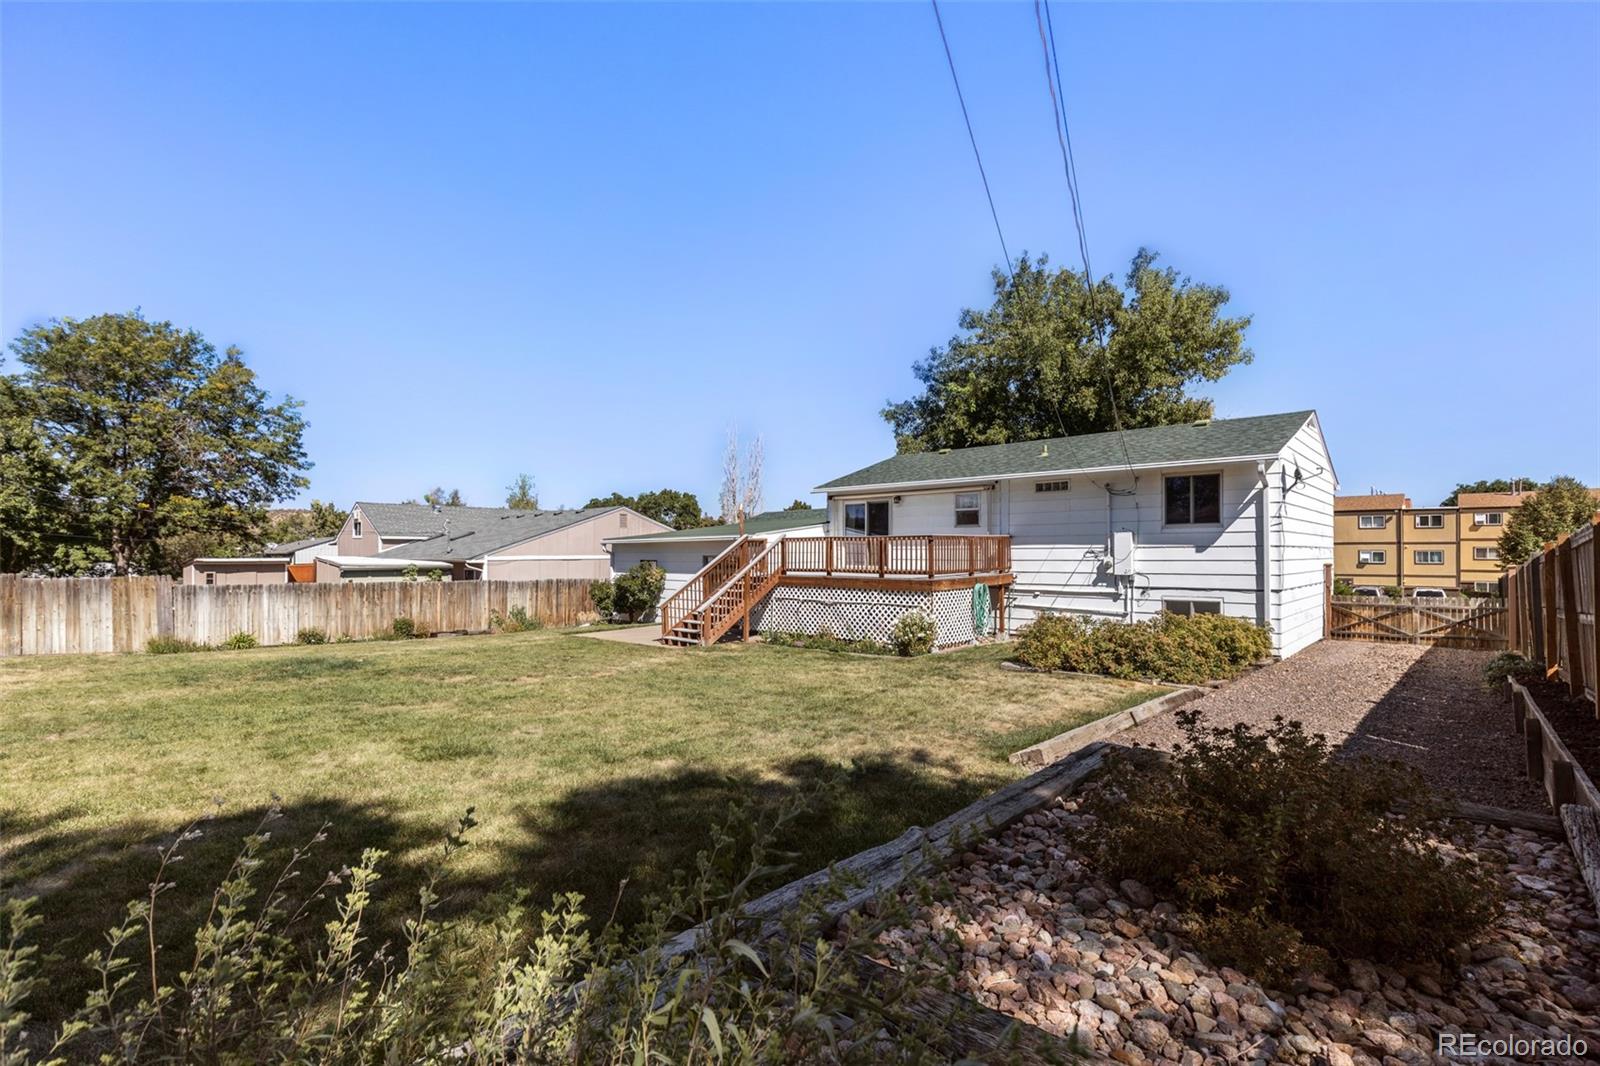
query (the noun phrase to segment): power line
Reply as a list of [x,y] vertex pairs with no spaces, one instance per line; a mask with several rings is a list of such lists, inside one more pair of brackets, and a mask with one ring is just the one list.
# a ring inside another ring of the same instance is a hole
[[934,13],[960,107],[996,231],[1005,261],[1008,279],[1014,283],[1012,263],[994,201],[959,80],[937,0],[930,0]]
[[1065,111],[1064,95],[1048,0],[1034,0],[1035,13],[1044,61],[1047,87],[1051,101],[1082,263],[1092,329],[1099,344],[1112,418],[1128,472],[1135,476],[1115,393],[1114,378],[1109,356],[1109,346],[1097,308],[1095,296],[1096,285],[1090,262],[1085,222],[1070,135],[1070,128]]

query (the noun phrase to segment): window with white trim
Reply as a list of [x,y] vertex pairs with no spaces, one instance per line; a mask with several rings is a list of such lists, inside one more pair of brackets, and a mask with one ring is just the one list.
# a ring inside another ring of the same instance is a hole
[[1382,564],[1386,563],[1386,550],[1358,550],[1358,564]]
[[618,525],[620,529],[624,529],[628,528],[628,513],[624,511],[619,513],[619,521]]
[[1414,555],[1414,565],[1444,565],[1444,552],[1440,550],[1415,550]]
[[1444,525],[1444,514],[1419,514],[1414,516],[1414,527],[1420,529],[1442,529]]
[[1379,514],[1363,514],[1358,516],[1358,528],[1363,529],[1381,529],[1386,527],[1386,516]]
[[1221,520],[1220,495],[1220,474],[1172,475],[1165,478],[1165,525],[1219,524]]
[[1493,593],[1499,591],[1499,583],[1495,581],[1476,581],[1472,583],[1475,591],[1482,592]]
[[1163,608],[1166,612],[1189,617],[1199,614],[1221,614],[1221,601],[1195,600],[1163,600]]
[[361,518],[358,516],[352,519],[352,537],[360,540],[363,536],[363,524]]
[[216,576],[215,572],[207,571],[204,576],[205,580],[204,583],[209,586],[216,584]]
[[1474,560],[1490,561],[1499,559],[1498,547],[1473,547],[1473,556]]
[[976,492],[955,493],[955,514],[954,523],[957,527],[970,526],[979,526],[981,518],[981,501],[980,494]]
[[886,499],[872,501],[845,503],[845,532],[850,533],[872,535],[889,535],[889,503]]
[[1035,492],[1047,492],[1068,491],[1070,488],[1070,481],[1066,480],[1061,480],[1057,481],[1035,482]]
[[1487,512],[1475,517],[1477,524],[1485,526],[1499,526],[1503,525],[1504,519],[1504,512]]

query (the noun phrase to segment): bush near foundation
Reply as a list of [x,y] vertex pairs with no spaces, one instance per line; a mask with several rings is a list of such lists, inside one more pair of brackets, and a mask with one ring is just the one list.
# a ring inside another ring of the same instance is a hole
[[1217,614],[1202,614],[1188,617],[1165,613],[1152,620],[1134,623],[1086,620],[1069,615],[1045,615],[1023,630],[1017,648],[1017,660],[1037,669],[1078,671],[1126,679],[1153,678],[1192,685],[1232,677],[1271,654],[1270,630],[1245,620]]
[[1416,772],[1399,764],[1337,759],[1325,738],[1280,717],[1266,729],[1204,727],[1197,710],[1177,714],[1185,739],[1170,762],[1147,767],[1122,766],[1085,807],[1096,819],[1089,832],[1097,863],[1114,879],[1135,878],[1178,906],[1193,939],[1214,961],[1239,968],[1281,988],[1300,969],[1327,969],[1332,962],[1360,959],[1390,964],[1429,961],[1451,965],[1455,949],[1486,929],[1501,909],[1500,891],[1490,872],[1469,859],[1447,857],[1435,844],[1446,836],[1444,809]]
[[901,615],[897,620],[891,630],[890,642],[899,656],[907,657],[929,654],[933,650],[937,637],[937,626],[935,620],[924,611],[914,610]]

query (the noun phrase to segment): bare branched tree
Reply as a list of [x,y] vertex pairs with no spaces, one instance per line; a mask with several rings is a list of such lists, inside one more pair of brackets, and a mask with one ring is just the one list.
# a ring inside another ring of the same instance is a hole
[[741,495],[741,505],[747,517],[761,512],[763,504],[762,471],[764,455],[762,437],[758,434],[752,441],[747,452],[743,475],[743,483]]
[[723,461],[723,473],[719,499],[719,519],[724,522],[732,522],[736,520],[741,498],[737,426],[729,425]]

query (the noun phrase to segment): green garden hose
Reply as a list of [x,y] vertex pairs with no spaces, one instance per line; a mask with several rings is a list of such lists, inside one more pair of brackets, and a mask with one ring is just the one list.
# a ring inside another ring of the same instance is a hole
[[981,583],[974,585],[972,600],[972,614],[974,634],[981,636],[987,632],[987,624],[990,605],[990,598],[988,587]]

